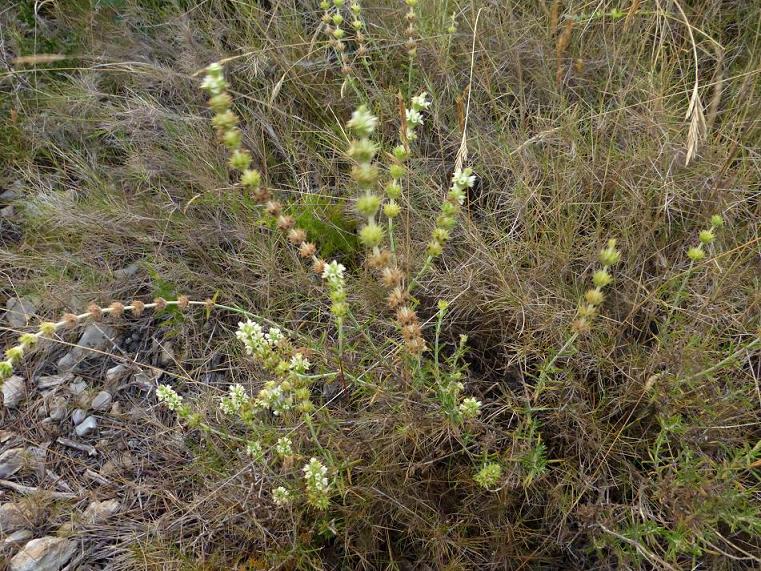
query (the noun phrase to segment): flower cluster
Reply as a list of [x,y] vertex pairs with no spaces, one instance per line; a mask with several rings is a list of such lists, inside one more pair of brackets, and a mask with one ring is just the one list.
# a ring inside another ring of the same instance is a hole
[[317,458],[312,457],[302,470],[304,474],[307,498],[307,502],[314,507],[322,510],[327,509],[329,501],[329,497],[328,493],[330,485],[327,476],[327,467],[320,462]]
[[[294,353],[287,337],[278,327],[270,327],[266,333],[260,324],[249,319],[244,322],[239,322],[236,336],[243,344],[247,353],[257,359],[265,368],[279,377],[277,381],[273,380],[267,381],[257,395],[253,405],[258,408],[270,410],[276,417],[296,407],[302,412],[311,412],[313,406],[310,400],[310,393],[305,375],[312,365],[299,351]],[[240,412],[242,405],[237,407],[238,402],[243,402],[238,398],[233,398],[233,385],[230,389],[231,395],[223,400],[221,405],[224,411]],[[240,396],[237,388],[236,395]]]
[[492,462],[488,463],[485,463],[479,471],[475,474],[474,479],[476,483],[486,489],[493,489],[499,482],[502,476],[502,466],[497,463]]
[[713,215],[711,218],[711,222],[710,227],[699,232],[699,241],[697,245],[689,248],[687,252],[688,257],[694,262],[701,261],[705,256],[704,246],[708,246],[714,242],[716,235],[716,231],[724,225],[724,219],[719,215]]
[[280,486],[273,489],[272,494],[272,500],[275,505],[279,507],[284,507],[290,504],[292,500],[291,494],[284,486]]
[[292,442],[290,438],[286,437],[282,437],[278,439],[276,444],[275,449],[277,455],[282,458],[286,458],[293,455],[293,451]]
[[229,415],[240,414],[242,411],[249,403],[249,398],[243,386],[239,384],[234,384],[229,387],[229,395],[221,399],[220,408],[224,413]]
[[611,283],[613,279],[609,272],[609,268],[617,264],[620,260],[621,255],[619,250],[616,247],[616,239],[610,239],[607,244],[606,248],[600,251],[598,258],[602,268],[594,272],[593,277],[593,283],[595,287],[586,291],[583,302],[581,303],[577,313],[577,317],[572,325],[573,328],[576,333],[586,333],[590,331],[592,321],[597,314],[599,307],[605,299],[603,289]]
[[356,163],[351,172],[351,177],[359,188],[362,195],[356,200],[355,206],[358,213],[367,219],[367,223],[360,228],[359,235],[360,241],[368,248],[377,253],[385,238],[384,228],[377,223],[376,216],[382,201],[375,191],[379,176],[378,166],[372,163],[378,148],[370,138],[377,125],[377,118],[363,105],[354,111],[350,120],[347,124],[347,128],[355,137],[351,142],[347,153]]
[[331,312],[335,319],[340,325],[348,312],[348,307],[345,286],[345,280],[344,275],[345,267],[341,264],[335,261],[325,264],[322,276],[326,283],[329,291],[329,295],[332,303]]
[[405,136],[408,141],[412,141],[416,139],[415,129],[423,124],[422,112],[429,108],[432,102],[426,98],[428,97],[427,92],[423,92],[411,99],[411,107],[405,110]]
[[442,204],[440,213],[436,221],[436,225],[427,249],[428,255],[433,258],[438,257],[443,251],[445,243],[449,240],[451,231],[456,224],[456,218],[466,198],[466,189],[472,188],[476,182],[471,167],[463,170],[458,170],[453,174],[449,191],[446,199]]
[[283,213],[283,205],[273,198],[271,193],[263,183],[261,174],[258,170],[250,168],[252,159],[249,152],[241,147],[242,135],[238,127],[239,117],[231,110],[232,98],[227,92],[228,84],[224,78],[222,66],[217,62],[207,66],[205,77],[201,85],[210,95],[209,106],[215,114],[211,121],[217,131],[218,137],[230,151],[229,166],[238,173],[241,186],[252,196],[257,203],[265,206],[265,211],[275,219],[277,227],[285,234],[289,242],[298,248],[300,256],[307,259],[315,258],[316,246],[308,241],[306,231],[297,227],[294,218]]
[[473,397],[465,397],[459,406],[458,409],[463,418],[467,420],[474,419],[480,415],[482,403]]
[[179,412],[182,410],[183,402],[183,398],[179,395],[176,392],[173,388],[167,385],[159,385],[156,390],[156,395],[159,401],[172,411]]
[[408,38],[406,44],[407,52],[410,58],[414,58],[417,53],[417,42],[416,38],[417,34],[417,30],[415,25],[417,17],[415,12],[415,8],[417,5],[417,0],[405,0],[406,5],[409,7],[405,17],[408,23],[407,29],[405,30]]

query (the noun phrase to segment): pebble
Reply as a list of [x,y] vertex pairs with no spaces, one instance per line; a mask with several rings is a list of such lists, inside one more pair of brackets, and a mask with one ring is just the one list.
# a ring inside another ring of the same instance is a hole
[[2,384],[3,405],[8,408],[16,408],[26,394],[26,387],[24,379],[18,375],[13,375]]
[[112,499],[113,500],[99,501],[94,501],[90,503],[83,513],[83,521],[87,524],[92,525],[102,523],[107,520],[119,511],[121,505],[118,500]]
[[113,274],[114,278],[118,279],[122,279],[132,277],[137,273],[139,269],[139,265],[136,263],[132,263],[125,267],[114,271]]
[[75,426],[80,424],[84,421],[87,416],[87,414],[85,410],[78,408],[73,411],[72,416],[72,421]]
[[0,479],[5,479],[15,474],[20,471],[29,472],[44,472],[46,451],[41,448],[31,447],[25,449],[20,447],[7,450],[0,456]]
[[37,310],[35,305],[29,298],[20,298],[10,297],[6,303],[6,308],[5,319],[11,327],[17,328],[27,326]]
[[9,571],[59,571],[71,559],[77,548],[76,543],[68,539],[60,537],[48,536],[31,540],[10,560]]
[[62,375],[52,375],[42,376],[38,377],[36,381],[37,387],[41,390],[43,390],[55,387],[70,381],[73,379],[73,375],[70,373]]
[[97,427],[97,419],[93,416],[89,416],[76,426],[75,431],[78,436],[83,437],[89,435],[95,431]]
[[81,396],[87,389],[87,383],[78,377],[74,382],[69,385],[69,392],[74,396]]
[[64,419],[66,415],[67,411],[66,402],[65,398],[58,396],[51,398],[51,399],[48,405],[49,412],[49,416],[52,420],[56,421],[60,421]]
[[19,502],[11,502],[0,505],[0,532],[4,534],[8,534],[31,524],[33,517],[28,505],[23,504]]
[[33,537],[33,533],[29,530],[25,529],[21,529],[12,533],[5,538],[2,544],[3,547],[7,547],[21,544],[25,542]]
[[79,362],[92,353],[88,349],[99,351],[107,349],[113,342],[117,335],[116,331],[109,325],[102,323],[90,323],[84,331],[77,344],[78,346],[72,349],[57,362],[59,373],[71,371]]
[[9,205],[2,208],[0,208],[0,217],[7,218],[12,218],[15,214],[15,209],[13,205]]
[[105,376],[106,386],[110,387],[114,387],[123,379],[128,375],[130,371],[129,367],[123,364],[119,364],[111,368],[106,371]]
[[101,412],[107,411],[110,409],[112,401],[112,395],[107,391],[101,391],[96,395],[92,401],[91,406],[93,410]]

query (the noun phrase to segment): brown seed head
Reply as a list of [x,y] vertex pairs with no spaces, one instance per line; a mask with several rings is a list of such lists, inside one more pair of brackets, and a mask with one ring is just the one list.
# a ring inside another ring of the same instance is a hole
[[376,254],[372,254],[368,257],[367,262],[368,266],[374,269],[380,269],[388,266],[391,258],[391,253],[388,249],[383,249]]
[[395,309],[401,305],[405,302],[407,297],[407,293],[400,287],[395,287],[389,294],[387,298],[387,303],[391,309]]
[[422,332],[422,326],[417,322],[412,322],[407,324],[402,327],[402,335],[405,340],[409,342],[411,340],[417,337],[420,337]]
[[426,351],[426,345],[425,340],[421,337],[416,337],[409,340],[407,340],[405,344],[407,349],[411,354],[416,355],[420,355]]
[[386,267],[382,271],[382,281],[385,286],[390,288],[395,287],[401,285],[404,278],[404,273],[397,268]]
[[266,210],[270,215],[275,216],[279,216],[281,211],[282,207],[281,203],[277,201],[269,201],[266,205]]
[[314,243],[308,242],[303,242],[299,249],[299,255],[304,258],[311,258],[316,252],[316,247]]
[[299,245],[306,241],[306,232],[302,229],[298,228],[294,228],[289,231],[288,235],[288,239],[291,243],[295,245]]
[[143,301],[138,300],[134,300],[131,302],[132,308],[133,306],[132,312],[135,317],[140,317],[144,311],[145,305]]
[[323,273],[327,264],[324,260],[320,259],[316,259],[313,264],[312,269],[314,272],[320,276],[322,276]]
[[279,216],[277,221],[277,225],[280,230],[285,231],[290,230],[295,224],[295,220],[290,216],[284,216]]
[[76,315],[72,313],[64,313],[61,319],[64,323],[66,328],[70,329],[76,327],[78,323],[78,320]]
[[87,310],[90,315],[93,319],[97,321],[101,320],[103,315],[102,310],[100,306],[93,302],[89,304]]
[[110,304],[110,314],[117,318],[122,316],[124,312],[124,304],[117,301],[115,301]]
[[160,311],[166,308],[167,304],[167,302],[163,297],[158,297],[154,299],[155,306],[157,311]]
[[186,295],[182,295],[178,297],[177,302],[177,306],[182,310],[184,310],[188,308],[189,304],[190,301],[188,296]]
[[396,316],[401,325],[404,326],[412,323],[417,322],[417,316],[415,311],[410,308],[406,306],[401,306],[397,311]]

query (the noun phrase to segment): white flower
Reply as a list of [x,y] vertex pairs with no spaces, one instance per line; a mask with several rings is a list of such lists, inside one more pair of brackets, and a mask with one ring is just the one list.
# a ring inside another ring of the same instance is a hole
[[289,410],[293,407],[293,396],[285,391],[282,386],[273,381],[268,381],[259,393],[255,403],[259,407],[269,409],[277,416]]
[[417,110],[413,108],[414,109],[406,109],[406,120],[407,124],[411,127],[415,127],[423,124],[423,120],[422,115]]
[[360,137],[367,137],[372,134],[376,127],[379,120],[373,115],[369,111],[365,105],[362,105],[353,112],[350,120],[347,125],[352,130]]
[[419,111],[430,108],[431,101],[427,99],[428,95],[427,92],[422,92],[422,93],[412,98],[411,103],[414,110]]
[[308,463],[302,469],[305,475],[304,477],[307,483],[307,487],[319,491],[323,491],[327,490],[329,483],[326,476],[327,472],[327,467],[322,464],[317,458],[312,457]]
[[183,398],[177,394],[174,389],[167,385],[159,385],[156,390],[156,394],[159,401],[165,404],[170,410],[175,411],[181,406]]
[[323,271],[322,277],[327,280],[333,282],[339,282],[343,280],[343,275],[346,267],[339,263],[334,260],[326,265]]
[[261,462],[264,458],[263,447],[259,441],[248,441],[246,444],[246,451],[247,455],[251,457],[254,461]]
[[293,455],[292,442],[290,438],[286,437],[278,438],[275,448],[276,453],[281,457],[287,457]]
[[239,412],[248,401],[248,396],[243,386],[239,384],[234,384],[229,387],[229,397],[224,397],[220,403],[220,409],[227,414],[235,414]]
[[285,335],[283,333],[279,328],[275,327],[270,327],[265,337],[271,346],[275,346],[285,339]]
[[289,364],[291,371],[292,371],[298,374],[304,374],[311,367],[311,363],[300,353],[297,353],[291,357],[290,364]]
[[460,412],[465,419],[473,419],[479,416],[481,411],[481,402],[472,397],[466,397],[461,403],[458,408]]
[[283,507],[291,503],[291,495],[289,491],[283,486],[279,486],[272,491],[272,499],[275,504],[279,507]]
[[467,168],[464,170],[457,170],[452,177],[452,190],[462,191],[466,188],[472,188],[475,182],[475,175],[472,175],[472,168]]

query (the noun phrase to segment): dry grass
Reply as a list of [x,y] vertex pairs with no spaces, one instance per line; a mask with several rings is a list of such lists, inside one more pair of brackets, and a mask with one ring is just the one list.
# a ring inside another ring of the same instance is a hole
[[[408,74],[402,3],[366,1],[368,67],[356,66],[357,89],[344,87],[339,65],[316,31],[321,13],[314,2],[161,2],[123,0],[91,8],[85,3],[47,3],[19,2],[0,10],[0,114],[0,189],[21,180],[16,217],[0,220],[2,296],[36,295],[47,317],[86,306],[87,302],[190,293],[256,312],[287,326],[317,349],[334,345],[324,289],[229,179],[224,150],[215,142],[196,73],[211,61],[225,59],[247,145],[267,180],[321,233],[324,247],[349,268],[351,300],[361,326],[349,331],[349,361],[368,383],[362,391],[331,383],[316,388],[322,436],[330,445],[341,485],[328,512],[276,511],[261,491],[300,468],[260,470],[226,440],[184,429],[138,385],[121,395],[125,412],[101,429],[110,451],[98,460],[56,449],[54,471],[97,498],[119,493],[128,509],[107,525],[77,531],[93,563],[109,569],[529,569],[752,569],[761,561],[758,466],[761,362],[757,351],[741,350],[759,336],[759,64],[759,7],[752,2],[632,3],[618,13],[613,2],[583,4],[518,2],[419,2],[417,64]],[[454,163],[463,156],[479,175],[462,224],[417,293],[430,342],[439,299],[452,301],[442,331],[445,353],[451,354],[461,334],[468,335],[466,390],[484,402],[482,418],[464,430],[443,418],[431,393],[402,375],[392,316],[384,310],[383,290],[361,264],[346,188],[349,180],[342,125],[365,96],[381,119],[381,138],[389,147],[398,136],[398,95],[426,89],[435,99],[412,160],[399,245],[406,266],[418,268]],[[120,327],[146,332],[143,349],[113,357],[143,367],[157,364],[151,338],[176,347],[175,363],[157,367],[215,425],[222,422],[215,399],[236,381],[255,393],[263,375],[234,342],[235,315],[193,313],[183,319],[145,316]],[[609,236],[615,236],[624,255],[593,331],[559,359],[538,402],[531,400],[542,369],[564,343],[602,246]],[[18,432],[31,444],[48,439],[31,408],[2,416],[3,429]],[[717,211],[727,220],[704,260],[692,265],[684,254]],[[52,531],[81,506],[78,502],[40,503],[39,531]],[[472,476],[487,455],[505,466],[499,492],[484,491]],[[61,345],[25,363],[24,375],[50,372]],[[132,463],[111,473],[107,486],[82,475],[129,456]],[[84,374],[96,386],[112,361],[100,360]],[[65,53],[63,61],[18,62],[13,57]],[[302,426],[293,436],[308,459],[313,442]],[[127,279],[114,278],[113,271],[136,261],[142,269]],[[547,469],[535,471],[538,442],[544,445]],[[445,30],[454,11],[459,30],[450,38]],[[11,345],[15,332],[2,331],[3,346]],[[710,102],[709,121],[704,120],[701,101]]]

